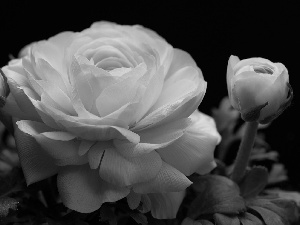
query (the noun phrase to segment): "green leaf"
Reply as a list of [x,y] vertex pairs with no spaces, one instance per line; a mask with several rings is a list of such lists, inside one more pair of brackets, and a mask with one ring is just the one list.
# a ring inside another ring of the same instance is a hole
[[144,214],[138,213],[132,213],[131,212],[130,217],[135,220],[138,224],[145,225],[149,224],[148,223],[147,218]]
[[1,197],[0,200],[0,217],[6,217],[8,214],[10,209],[13,210],[17,210],[17,205],[19,202],[12,198],[8,197]]
[[264,225],[264,224],[260,219],[255,216],[251,214],[246,212],[246,214],[245,212],[241,218],[240,216],[240,221],[242,225]]
[[251,198],[255,197],[264,189],[267,184],[268,180],[268,173],[266,168],[261,166],[257,166],[248,171],[243,179],[239,185],[240,187],[241,195],[245,198]]
[[234,182],[227,178],[222,176],[214,175],[208,175],[200,177],[194,181],[193,188],[197,193],[197,197],[195,199],[191,204],[190,208],[188,212],[188,216],[193,219],[199,218],[199,216],[217,213],[228,214],[237,214],[246,210],[244,199],[240,195],[238,186]]
[[240,223],[239,219],[235,216],[233,216],[233,217],[217,213],[213,215],[215,222],[218,225],[240,225]]

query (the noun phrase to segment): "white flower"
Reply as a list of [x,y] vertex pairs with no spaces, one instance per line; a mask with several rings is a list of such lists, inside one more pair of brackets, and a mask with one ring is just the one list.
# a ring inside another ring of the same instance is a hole
[[[213,151],[220,139],[213,120],[196,110],[206,92],[206,83],[199,68],[189,54],[179,49],[175,49],[153,31],[139,26],[122,26],[107,22],[99,22],[79,33],[67,32],[61,33],[45,41],[34,43],[26,48],[21,54],[23,58],[12,61],[2,69],[7,77],[11,93],[8,97],[3,110],[14,116],[17,121],[16,141],[22,166],[28,184],[44,179],[57,173],[57,185],[63,202],[67,207],[80,212],[87,213],[96,210],[105,202],[114,202],[128,195],[130,191],[142,196],[150,195],[152,199],[182,203],[182,193],[191,183],[186,176],[194,172],[207,173],[214,167]],[[178,206],[171,206],[176,208],[171,213],[162,211],[159,218],[172,218],[176,216]],[[152,200],[152,208],[155,212],[157,203]]]

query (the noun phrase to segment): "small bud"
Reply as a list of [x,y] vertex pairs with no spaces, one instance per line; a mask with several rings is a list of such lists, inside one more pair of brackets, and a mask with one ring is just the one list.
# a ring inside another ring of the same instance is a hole
[[227,82],[229,97],[232,105],[235,109],[239,110],[243,119],[248,122],[256,121],[263,124],[270,122],[276,118],[290,105],[293,94],[292,89],[289,83],[289,76],[286,67],[280,63],[275,63],[263,58],[251,58],[240,61],[238,57],[234,56],[231,56],[228,63],[227,74]]

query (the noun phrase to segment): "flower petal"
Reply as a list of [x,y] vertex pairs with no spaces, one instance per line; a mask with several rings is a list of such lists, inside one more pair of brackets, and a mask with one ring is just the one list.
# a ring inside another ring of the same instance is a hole
[[68,133],[62,132],[58,132],[54,131],[49,127],[48,127],[42,123],[31,121],[27,121],[23,120],[17,122],[19,129],[25,133],[31,135],[37,142],[42,147],[41,150],[46,154],[53,159],[55,164],[60,166],[69,165],[80,165],[88,162],[86,156],[79,156],[78,151],[80,142],[78,140],[74,140],[75,136]]
[[133,188],[134,192],[143,194],[150,193],[157,193],[176,192],[184,190],[193,183],[186,177],[186,176],[176,169],[164,162],[163,162],[159,172],[155,178],[146,182],[142,182],[134,185]]
[[154,218],[159,219],[172,219],[176,218],[176,215],[185,195],[185,191],[181,191],[183,192],[175,192],[163,193],[158,193],[148,194],[149,199],[150,197],[151,203],[151,213]]
[[103,157],[101,163],[99,172],[102,179],[106,181],[115,185],[122,186],[126,186],[141,182],[147,181],[155,177],[159,171],[162,165],[162,161],[158,154],[154,151],[148,154],[145,154],[139,157],[129,158],[125,158],[116,151],[116,150],[112,148],[110,149],[106,149]]
[[[34,101],[34,105],[44,114],[57,123],[61,127],[63,128],[59,128],[65,130],[74,135],[88,141],[104,141],[113,139],[117,138],[118,139],[126,139],[134,143],[138,143],[140,141],[140,137],[135,133],[127,129],[118,126],[108,125],[102,125],[106,123],[104,122],[109,122],[109,120],[105,121],[97,120],[81,120],[80,118],[74,117],[67,115],[56,109],[46,105],[42,104],[38,101]],[[49,118],[45,117],[45,121],[49,121],[50,122]]]
[[138,122],[134,128],[136,130],[144,129],[146,127],[153,126],[165,123],[187,117],[196,109],[202,100],[203,97],[206,90],[206,83],[202,77],[201,71],[195,68],[191,67],[184,67],[178,71],[172,76],[167,80],[166,80],[160,96],[157,101],[142,120]]
[[125,140],[114,140],[114,144],[118,152],[125,157],[135,157],[144,154],[148,153],[156,149],[162,148],[167,146],[179,138],[184,134],[185,130],[192,122],[186,118],[161,126],[154,127],[137,132],[140,137],[141,137],[140,142],[136,144],[129,142]]
[[137,79],[146,73],[146,66],[145,64],[141,64],[126,74],[127,78],[117,83],[113,84],[105,89],[103,91],[100,95],[96,100],[96,105],[100,115],[101,116],[103,117],[113,112],[121,107],[127,103],[131,102],[135,96],[138,89]]
[[106,202],[114,202],[123,198],[129,194],[129,190],[127,188],[123,188],[117,187],[106,182],[101,179],[98,174],[97,170],[91,170],[87,164],[83,166],[70,166],[64,167],[59,171],[57,179],[57,184],[58,190],[62,199],[63,203],[69,208],[82,213],[89,213],[99,209],[102,204]]
[[41,147],[32,136],[25,133],[16,127],[15,130],[15,137],[18,153],[23,171],[26,181],[27,185],[29,185],[36,182],[47,178],[57,173],[59,168],[55,163],[53,159],[46,154],[41,148]]
[[197,109],[189,118],[193,121],[192,125],[188,127],[184,135],[170,145],[164,148],[158,149],[157,151],[160,155],[164,161],[171,165],[183,173],[188,176],[197,171],[201,167],[203,171],[208,169],[203,165],[207,165],[212,170],[211,162],[214,161],[214,152],[216,145],[220,142],[221,138],[217,131],[216,126],[214,121],[211,117],[199,112]]

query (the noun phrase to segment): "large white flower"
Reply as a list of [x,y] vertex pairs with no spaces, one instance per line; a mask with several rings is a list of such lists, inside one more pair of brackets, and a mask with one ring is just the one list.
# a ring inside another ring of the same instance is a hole
[[[34,43],[21,52],[22,58],[11,61],[3,70],[8,79],[10,93],[2,110],[13,115],[17,122],[16,137],[22,167],[28,184],[41,180],[58,173],[57,179],[58,187],[63,203],[70,208],[85,213],[95,211],[105,202],[114,202],[133,192],[136,199],[149,198],[153,216],[161,218],[171,218],[175,216],[183,197],[182,193],[191,183],[186,176],[195,172],[207,174],[214,166],[213,150],[220,139],[213,120],[196,110],[206,92],[206,83],[199,68],[189,54],[179,49],[175,49],[153,31],[139,26],[122,26],[107,22],[98,22],[80,33],[68,32],[61,33],[45,41]],[[158,207],[166,205],[172,208],[163,208],[157,211]]]

